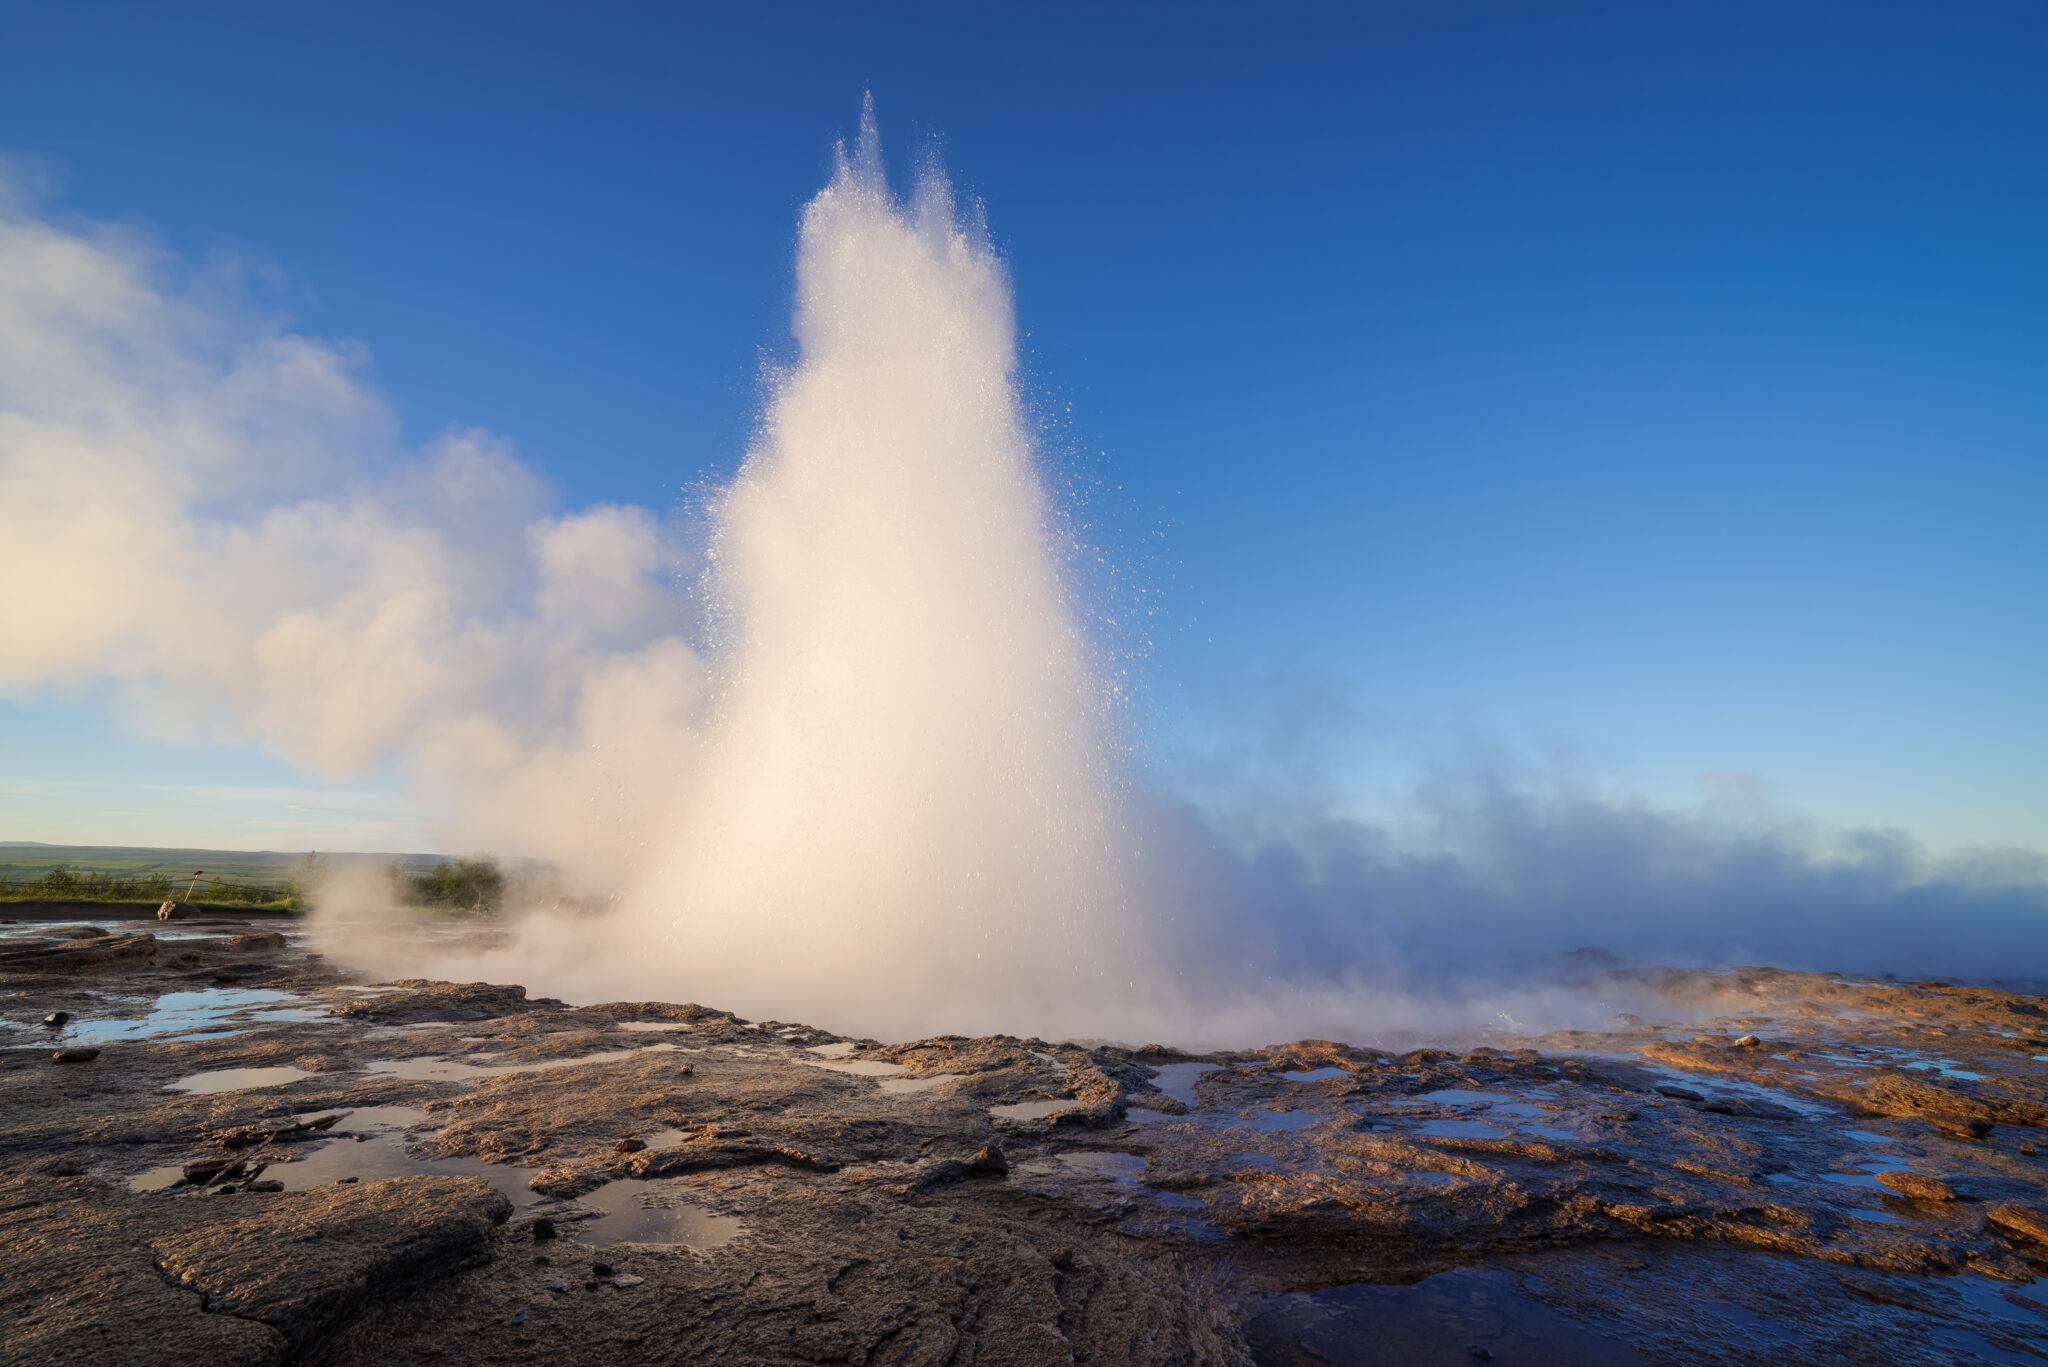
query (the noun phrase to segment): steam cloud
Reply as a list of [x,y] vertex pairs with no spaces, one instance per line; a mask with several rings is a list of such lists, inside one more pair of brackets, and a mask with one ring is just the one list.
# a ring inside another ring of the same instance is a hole
[[[546,486],[488,431],[453,428],[423,451],[406,451],[354,348],[297,335],[247,303],[231,270],[184,272],[140,233],[42,213],[17,174],[0,187],[0,688],[18,696],[109,680],[138,728],[258,743],[308,770],[340,776],[399,755],[420,790],[450,811],[443,845],[542,857],[610,908],[602,918],[535,913],[484,959],[439,965],[582,997],[680,997],[882,1035],[982,1029],[1191,1042],[1595,1021],[1632,1001],[1614,981],[1588,993],[1543,968],[1586,943],[1642,958],[2033,979],[2048,961],[2048,867],[2026,853],[1932,862],[1899,836],[1826,837],[1785,818],[1678,812],[1476,773],[1432,790],[1427,850],[1325,812],[1219,814],[1130,779],[1118,699],[1079,629],[1016,395],[1008,284],[996,256],[935,174],[903,205],[885,187],[872,120],[801,224],[793,370],[776,376],[754,448],[699,534],[637,507],[554,512]],[[401,941],[353,940],[345,952],[395,969],[412,951]]]

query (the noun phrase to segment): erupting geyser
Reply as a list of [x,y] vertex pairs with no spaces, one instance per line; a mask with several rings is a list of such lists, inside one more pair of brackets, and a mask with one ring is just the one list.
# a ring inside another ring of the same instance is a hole
[[[980,231],[959,219],[946,181],[928,172],[906,206],[888,192],[871,114],[856,147],[804,213],[797,266],[797,366],[776,380],[755,448],[716,506],[707,584],[722,635],[702,757],[665,845],[625,904],[636,933],[665,928],[663,990],[792,1018],[843,1010],[860,1029],[950,1021],[965,1029],[1042,1018],[1047,1000],[1099,972],[1123,902],[1112,702],[1068,603],[1014,385],[1015,333],[1004,271]],[[909,991],[920,997],[913,1015],[893,1008]]]

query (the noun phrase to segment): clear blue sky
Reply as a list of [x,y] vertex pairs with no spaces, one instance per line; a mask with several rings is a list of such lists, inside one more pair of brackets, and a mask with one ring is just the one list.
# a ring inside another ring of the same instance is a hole
[[[980,197],[1013,272],[1035,398],[1055,422],[1052,456],[1092,497],[1111,555],[1164,601],[1143,667],[1150,749],[1205,748],[1287,698],[1347,714],[1341,802],[1398,804],[1396,775],[1474,740],[1571,760],[1614,788],[1684,802],[1708,770],[1746,770],[1822,822],[1903,826],[1938,844],[2048,841],[2048,15],[2042,4],[1094,6],[685,6],[71,4],[0,8],[0,147],[56,169],[65,210],[147,223],[180,253],[252,252],[276,264],[274,300],[306,332],[359,339],[415,439],[462,421],[501,432],[577,506],[604,499],[664,506],[742,454],[763,357],[785,353],[794,221],[870,89],[897,169],[934,147],[963,189]],[[92,697],[0,703],[0,836],[196,839],[228,844],[405,844],[412,817],[386,773],[334,790],[249,751],[132,741]]]

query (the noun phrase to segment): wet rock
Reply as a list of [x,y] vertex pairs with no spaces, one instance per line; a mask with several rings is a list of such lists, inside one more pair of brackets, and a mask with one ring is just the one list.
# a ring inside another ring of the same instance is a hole
[[1906,1170],[1895,1170],[1876,1173],[1876,1180],[1889,1189],[1912,1199],[1937,1202],[1955,1201],[1956,1193],[1948,1184],[1937,1178]]
[[0,949],[0,971],[17,974],[36,973],[74,973],[112,968],[153,957],[160,946],[154,936],[145,934],[121,934],[78,941]]
[[555,1221],[550,1217],[543,1216],[535,1218],[530,1227],[530,1236],[537,1241],[554,1240],[557,1236]]
[[968,1162],[968,1170],[972,1175],[981,1176],[1006,1174],[1011,1166],[1003,1148],[998,1144],[984,1145]]
[[303,1349],[372,1296],[404,1280],[462,1266],[482,1254],[489,1230],[509,1213],[509,1203],[478,1179],[413,1176],[350,1187],[331,1186],[245,1207],[247,1213],[152,1239],[150,1246],[167,1279],[201,1295],[208,1312],[259,1321],[274,1328],[293,1349]]
[[647,1148],[646,1143],[641,1139],[629,1137],[618,1141],[614,1146],[614,1152],[621,1154],[629,1154],[641,1151]]
[[573,1167],[563,1163],[551,1163],[543,1168],[529,1180],[529,1188],[546,1196],[562,1199],[571,1199],[602,1187],[611,1179],[608,1173],[599,1169]]
[[620,1273],[612,1277],[612,1283],[616,1288],[623,1289],[643,1284],[644,1278],[630,1274]]
[[595,1261],[592,1265],[592,1274],[599,1278],[608,1278],[614,1275],[615,1269],[611,1263],[604,1261]]
[[1941,1115],[1931,1115],[1924,1117],[1933,1128],[1951,1137],[1968,1141],[1980,1141],[1990,1134],[1994,1127],[1990,1121],[1979,1117],[1957,1117]]
[[242,1183],[242,1190],[246,1192],[269,1193],[276,1193],[285,1191],[284,1183],[279,1180],[261,1180]]
[[1999,1228],[2028,1239],[2038,1244],[2048,1245],[2048,1215],[2040,1207],[2013,1201],[2007,1201],[1988,1208],[1985,1212],[1988,1221]]
[[52,1062],[58,1064],[71,1064],[91,1062],[98,1057],[101,1051],[95,1047],[75,1047],[56,1050],[52,1055]]
[[48,1027],[58,1028],[67,1024],[71,1018],[70,1013],[61,1010],[49,1013],[42,1019],[42,1024]]
[[1668,1098],[1690,1102],[1701,1102],[1705,1099],[1702,1093],[1690,1088],[1669,1084],[1658,1084],[1653,1089],[1657,1094]]
[[1754,1049],[1761,1048],[1763,1042],[1760,1037],[1752,1034],[1745,1034],[1733,1040],[1733,1047],[1737,1048]]

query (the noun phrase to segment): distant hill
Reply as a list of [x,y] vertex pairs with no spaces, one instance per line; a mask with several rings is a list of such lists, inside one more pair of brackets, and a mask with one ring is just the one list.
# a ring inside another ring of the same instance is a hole
[[[258,883],[283,883],[307,852],[247,851],[109,846],[68,846],[29,841],[0,841],[0,877],[11,879],[39,875],[61,865],[77,872],[100,872],[137,877],[159,874],[188,878],[195,872]],[[395,862],[415,870],[425,870],[450,861],[448,856],[420,853],[322,853],[322,860],[335,868],[363,862],[380,867]]]

